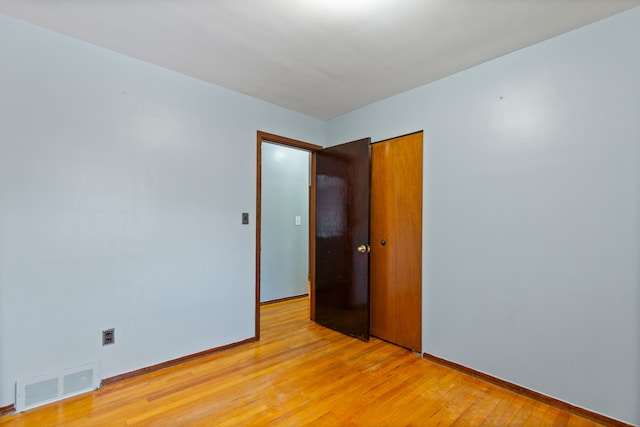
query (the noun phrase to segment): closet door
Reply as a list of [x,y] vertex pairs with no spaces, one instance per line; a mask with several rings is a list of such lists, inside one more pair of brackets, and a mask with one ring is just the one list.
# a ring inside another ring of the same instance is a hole
[[375,336],[415,351],[421,352],[422,300],[422,153],[423,134],[421,132],[381,142],[372,145],[371,212],[370,294],[371,322],[371,335]]

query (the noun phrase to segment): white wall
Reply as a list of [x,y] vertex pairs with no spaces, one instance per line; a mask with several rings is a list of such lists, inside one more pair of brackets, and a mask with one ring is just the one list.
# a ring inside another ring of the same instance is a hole
[[[14,403],[15,380],[98,361],[105,378],[254,336],[255,276],[256,130],[261,130],[319,144],[324,143],[324,122],[305,116],[14,20],[0,14],[0,407]],[[116,345],[102,348],[100,331],[113,326],[116,330]],[[251,212],[251,226],[241,226],[241,212]]]
[[[304,294],[308,292],[309,227],[309,152],[264,142],[262,146],[262,192],[261,215],[261,266],[260,273],[261,279],[260,300],[264,302]],[[296,225],[295,216],[300,216],[300,225]]]
[[328,145],[372,135],[374,141],[424,129],[424,274],[423,341],[424,351],[624,421],[640,424],[640,44],[640,7],[611,18],[369,106],[327,122]]

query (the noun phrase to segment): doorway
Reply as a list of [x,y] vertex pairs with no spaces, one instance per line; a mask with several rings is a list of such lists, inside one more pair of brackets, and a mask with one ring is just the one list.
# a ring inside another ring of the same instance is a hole
[[[284,147],[298,149],[312,154],[323,148],[320,146],[260,131],[257,131],[257,171],[256,175],[257,179],[256,188],[256,282],[255,337],[258,341],[260,337],[260,317],[261,283],[261,266],[262,258],[261,254],[262,244],[262,208],[263,186],[262,180],[263,158],[263,143],[279,145]],[[313,191],[313,180],[309,180],[308,206],[308,231],[309,255],[308,266],[310,284],[313,288],[314,270],[315,272],[314,254],[315,240],[314,235],[311,231],[315,229],[315,191]],[[311,167],[310,176],[314,177],[313,162],[311,160]],[[292,218],[294,225],[296,217]],[[312,292],[310,297],[313,298]],[[313,319],[313,311],[311,315]]]
[[[377,197],[383,203],[375,208],[381,214],[387,211],[379,207],[400,206],[393,214],[396,222],[393,228],[397,234],[392,234],[389,228],[383,229],[382,234],[372,234],[369,244],[372,252],[381,252],[396,246],[399,241],[411,241],[414,246],[407,246],[413,249],[400,248],[385,261],[376,261],[386,273],[372,269],[372,273],[385,279],[390,285],[381,294],[378,285],[373,284],[378,296],[371,303],[372,315],[376,317],[371,323],[373,334],[381,338],[416,351],[421,351],[422,264],[422,131],[395,139],[403,144],[384,144],[388,141],[378,141],[379,147],[395,145],[400,148],[387,160],[381,156],[374,170],[375,177],[371,178],[376,182],[388,181],[393,189],[393,197],[388,199]],[[316,235],[316,165],[318,153],[323,149],[319,146],[259,131],[257,135],[257,195],[256,218],[256,286],[255,335],[258,340],[260,336],[261,243],[262,163],[262,142],[277,144],[307,151],[311,154],[311,165],[309,194],[309,270],[311,319],[315,321]],[[404,174],[410,161],[417,161],[418,173],[413,172],[405,182],[400,184],[392,178],[398,174]],[[398,229],[407,218],[407,208],[411,211],[412,225],[403,231]],[[407,293],[404,287],[407,271],[412,278],[412,293]],[[418,141],[416,150],[407,151],[406,137]],[[392,326],[381,327],[377,321],[379,316],[387,316],[385,322],[391,322]],[[419,337],[409,343],[397,338],[398,334]],[[386,334],[385,328],[397,331],[395,336]],[[391,306],[392,312],[390,316],[386,306]],[[402,191],[407,187],[411,187],[412,192]],[[405,325],[409,325],[412,330],[409,334]],[[377,314],[382,306],[386,312]],[[402,263],[410,258],[408,266]],[[376,213],[372,213],[374,221]]]
[[262,146],[261,254],[261,275],[260,298],[261,304],[270,303],[302,296],[308,294],[309,234],[309,207],[310,155],[308,151],[263,141]]

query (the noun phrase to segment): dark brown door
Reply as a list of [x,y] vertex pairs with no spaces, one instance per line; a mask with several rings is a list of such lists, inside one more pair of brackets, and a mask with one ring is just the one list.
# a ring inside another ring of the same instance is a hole
[[422,148],[423,136],[421,132],[377,143],[372,146],[371,163],[372,174],[371,189],[371,334],[415,351],[421,351],[422,267]]
[[369,339],[369,260],[368,247],[369,241],[370,165],[370,138],[368,138],[318,151],[315,155],[316,185],[315,278],[315,322],[340,332],[365,340]]

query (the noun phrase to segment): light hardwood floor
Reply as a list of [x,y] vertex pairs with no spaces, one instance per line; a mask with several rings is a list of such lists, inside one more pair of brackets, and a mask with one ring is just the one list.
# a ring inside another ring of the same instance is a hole
[[419,426],[594,426],[598,424],[420,358],[417,354],[374,338],[368,344],[321,327],[308,320],[308,298],[266,305],[261,308],[261,341],[212,355],[171,368],[112,384],[90,393],[23,413],[0,418],[0,426],[180,426],[184,425],[219,426],[269,425],[274,426]]

